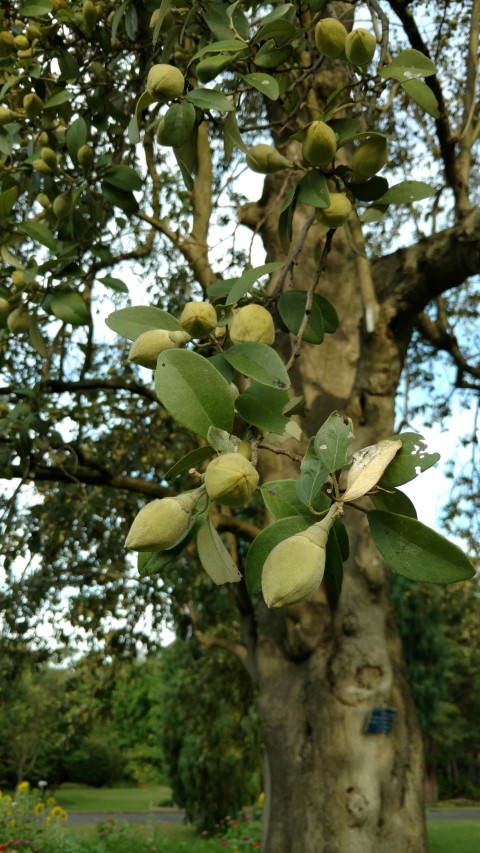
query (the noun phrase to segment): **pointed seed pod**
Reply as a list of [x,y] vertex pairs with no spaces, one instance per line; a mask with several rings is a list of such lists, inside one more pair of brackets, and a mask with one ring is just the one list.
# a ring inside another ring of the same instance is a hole
[[97,22],[97,10],[95,4],[90,0],[85,0],[82,7],[82,14],[85,24],[88,29],[93,29]]
[[311,165],[321,168],[327,168],[331,163],[336,151],[336,136],[332,128],[322,121],[314,121],[308,127],[303,140],[302,151],[304,160]]
[[41,148],[41,157],[44,162],[53,170],[51,171],[56,171],[57,165],[57,158],[56,153],[51,147],[45,146]]
[[347,36],[345,43],[345,54],[348,61],[353,64],[361,66],[369,64],[373,58],[376,48],[376,40],[375,36],[364,28],[358,28],[351,31]]
[[46,176],[50,176],[54,174],[54,170],[42,159],[37,159],[32,162],[32,167],[40,174]]
[[163,102],[181,97],[184,90],[185,81],[183,75],[179,69],[174,66],[167,64],[155,64],[150,70],[147,77],[147,82],[146,89],[154,99]]
[[387,141],[384,136],[376,135],[368,138],[361,142],[354,152],[352,158],[353,181],[360,183],[366,181],[378,173],[386,163],[388,154],[387,147]]
[[24,51],[29,49],[30,45],[28,38],[25,35],[21,34],[14,37],[14,44],[15,48],[19,51]]
[[151,502],[141,509],[135,518],[130,529],[125,542],[125,547],[138,551],[161,551],[173,547],[176,543],[186,532],[190,524],[192,513],[199,498],[204,490],[201,488],[196,490],[182,494],[174,498],[169,497]]
[[192,301],[185,305],[179,320],[185,331],[193,338],[204,338],[213,333],[217,325],[218,320],[215,309],[211,303],[205,302],[196,302]]
[[25,274],[24,269],[19,269],[12,272],[11,277],[12,283],[15,289],[19,289],[24,287],[26,283]]
[[258,472],[250,462],[239,452],[224,454],[214,459],[208,464],[205,474],[205,484],[207,493],[211,499],[228,506],[241,506],[248,502],[255,490],[259,479]]
[[43,108],[43,103],[39,96],[35,93],[30,93],[25,95],[23,99],[23,107],[25,110],[26,114],[29,118],[33,118],[37,116],[42,112]]
[[128,356],[129,360],[144,367],[154,369],[156,368],[158,355],[168,349],[177,348],[188,342],[190,336],[188,333],[179,331],[171,331],[155,329],[143,333],[133,342]]
[[272,146],[263,143],[259,143],[248,150],[246,157],[246,161],[249,168],[256,173],[266,174],[270,174],[287,168],[291,170],[292,166],[289,160],[282,155],[279,151]]
[[50,208],[52,204],[48,196],[44,193],[39,193],[36,198],[37,202],[46,210]]
[[77,158],[80,165],[84,168],[88,168],[92,166],[94,162],[94,153],[92,149],[88,144],[84,144],[78,149],[77,154]]
[[284,540],[274,547],[265,561],[262,573],[262,591],[266,604],[270,607],[280,607],[294,604],[304,600],[314,593],[322,582],[325,567],[326,553],[326,545],[330,529],[336,517],[342,514],[342,508],[335,503],[323,520]]
[[338,58],[343,54],[348,33],[345,27],[338,19],[329,17],[320,20],[316,26],[315,33],[315,40],[316,46],[320,54],[330,58]]
[[0,127],[8,123],[13,120],[13,115],[10,109],[4,107],[0,107]]
[[8,315],[7,322],[7,326],[10,331],[15,334],[19,334],[28,330],[30,323],[29,313],[25,306],[21,306],[15,309]]
[[316,220],[330,229],[339,227],[347,220],[353,209],[350,201],[344,193],[332,193],[330,195],[330,203],[329,207],[316,209],[315,214]]
[[275,331],[273,319],[269,311],[263,307],[255,304],[251,304],[243,307],[237,311],[228,327],[231,341],[235,344],[251,341],[271,345],[275,338]]
[[69,214],[72,208],[72,201],[71,194],[68,192],[61,194],[55,198],[52,204],[52,209],[57,219],[61,220],[66,218]]

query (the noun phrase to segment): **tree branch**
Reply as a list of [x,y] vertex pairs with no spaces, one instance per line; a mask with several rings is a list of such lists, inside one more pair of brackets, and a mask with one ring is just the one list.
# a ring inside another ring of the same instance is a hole
[[201,631],[198,626],[198,619],[192,604],[188,602],[187,606],[194,635],[198,642],[206,649],[221,648],[229,652],[238,658],[244,664],[247,656],[247,650],[245,646],[231,639],[214,636],[208,636]]
[[8,465],[9,477],[14,478],[23,478],[25,482],[53,482],[84,485],[106,488],[114,488],[141,495],[151,499],[167,497],[171,494],[170,490],[154,482],[132,477],[111,474],[108,470],[103,469],[99,470],[93,463],[91,467],[84,465],[73,466],[71,470],[63,466],[35,464],[35,460],[32,456],[30,469],[26,472],[20,465]]
[[471,365],[464,356],[459,347],[458,342],[455,336],[439,323],[433,322],[427,314],[422,313],[417,316],[416,325],[421,333],[433,346],[437,350],[442,350],[448,353],[457,367],[459,372],[459,380],[461,381],[465,373],[477,379],[480,379],[480,365]]

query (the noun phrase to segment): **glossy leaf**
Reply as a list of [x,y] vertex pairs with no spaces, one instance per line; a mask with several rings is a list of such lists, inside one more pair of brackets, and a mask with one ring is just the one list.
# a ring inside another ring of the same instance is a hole
[[125,191],[141,190],[143,186],[143,180],[131,167],[120,165],[111,168],[103,175],[103,180],[112,186]]
[[403,433],[388,438],[394,439],[398,438],[402,440],[402,447],[387,468],[379,482],[380,486],[386,489],[401,485],[414,479],[417,475],[433,466],[440,458],[440,454],[436,452],[431,453],[427,452],[425,439],[421,435],[414,433]]
[[407,49],[402,51],[386,66],[381,69],[379,73],[381,77],[388,79],[394,79],[402,82],[426,77],[436,73],[436,67],[432,60],[416,49]]
[[115,292],[124,293],[128,293],[128,288],[126,284],[120,279],[116,277],[110,275],[106,275],[97,280],[102,283],[102,284]]
[[52,295],[49,303],[50,311],[59,319],[74,326],[87,324],[89,317],[88,312],[84,301],[80,294],[72,291],[59,291]]
[[440,118],[440,113],[438,101],[430,86],[420,80],[411,80],[406,82],[402,82],[401,85],[404,90],[425,112],[435,118]]
[[170,314],[162,309],[154,307],[142,306],[135,306],[118,310],[110,314],[106,319],[106,325],[114,331],[132,341],[139,337],[143,333],[155,329],[163,329],[169,331],[184,331],[179,322]]
[[304,504],[299,499],[296,486],[298,481],[293,479],[266,482],[261,486],[260,491],[267,510],[272,515],[275,520],[299,514],[305,515],[310,518],[310,523],[315,523],[315,517],[310,514]]
[[216,426],[229,432],[232,431],[234,412],[232,397],[229,385],[221,375],[209,361],[193,351],[184,349],[170,349],[160,354],[155,372],[155,386],[157,397],[170,414],[179,424],[206,439],[210,426]]
[[255,539],[248,550],[246,560],[245,579],[248,590],[251,596],[261,591],[261,579],[264,562],[274,547],[282,541],[310,526],[313,522],[304,516],[294,515],[275,522],[264,529]]
[[390,187],[381,197],[377,199],[377,204],[394,204],[399,205],[406,204],[434,196],[436,193],[436,189],[426,182],[421,181],[407,180]]
[[373,503],[376,509],[383,510],[401,515],[407,516],[413,518],[417,518],[417,513],[415,507],[410,499],[405,493],[398,489],[393,489],[390,491],[382,490],[375,494],[369,496]]
[[230,112],[235,110],[234,104],[224,95],[220,92],[212,89],[204,88],[197,88],[192,90],[186,95],[185,100],[202,111],[207,111],[212,110],[220,112]]
[[271,100],[275,101],[279,98],[280,90],[279,85],[276,79],[267,73],[254,72],[246,75],[242,75],[240,78]]
[[277,352],[265,344],[253,342],[247,342],[235,345],[223,353],[224,358],[240,373],[253,379],[262,384],[281,389],[287,389],[290,385],[290,380],[284,364]]
[[242,296],[246,294],[257,280],[264,275],[267,275],[281,268],[285,264],[281,261],[273,261],[254,268],[245,270],[230,289],[225,304],[230,305],[234,304],[240,300]]
[[81,147],[87,143],[88,135],[88,130],[86,122],[82,117],[77,117],[69,126],[66,133],[66,142],[68,151],[70,156],[74,162],[77,162],[77,153],[80,147]]
[[200,561],[204,569],[215,584],[220,585],[228,582],[232,583],[239,582],[242,578],[241,574],[232,559],[213,524],[210,517],[207,521],[201,528],[197,537],[197,548]]
[[328,598],[331,606],[335,606],[337,602],[341,592],[343,577],[343,565],[342,556],[337,536],[335,525],[333,525],[329,533],[326,545],[326,555],[324,575],[324,581],[326,586]]
[[325,176],[322,172],[313,169],[308,171],[298,184],[296,197],[298,202],[313,206],[315,208],[327,208],[330,204],[330,196]]
[[314,437],[309,442],[306,452],[301,464],[301,474],[299,479],[296,484],[297,492],[300,499],[307,507],[311,507],[318,512],[328,508],[331,502],[327,495],[322,491],[328,476],[328,472],[320,462],[315,452],[314,445]]
[[58,243],[54,236],[48,227],[41,223],[31,221],[20,223],[20,229],[32,239],[44,245],[53,252],[57,251]]
[[398,573],[412,580],[431,583],[454,583],[474,577],[475,569],[469,559],[456,545],[415,519],[379,510],[371,510],[368,515],[371,532],[375,545],[389,566]]
[[386,179],[380,176],[375,176],[365,182],[359,183],[349,183],[348,188],[358,200],[367,202],[379,199],[387,192],[389,187],[388,182]]
[[[278,304],[278,311],[281,318],[287,329],[294,334],[297,334],[304,316],[307,296],[306,293],[298,291],[287,291],[281,295]],[[319,344],[323,342],[325,330],[322,308],[326,300],[315,294],[313,298],[313,302],[308,322],[303,334],[303,339],[306,343]],[[332,306],[333,312],[337,315]]]
[[289,422],[289,418],[284,416],[283,411],[289,400],[289,392],[257,383],[252,383],[247,389],[235,399],[235,408],[246,422],[266,431],[281,434]]
[[195,466],[199,463],[215,455],[215,451],[213,447],[207,446],[195,448],[175,463],[164,475],[164,479],[168,481],[174,479],[178,474]]

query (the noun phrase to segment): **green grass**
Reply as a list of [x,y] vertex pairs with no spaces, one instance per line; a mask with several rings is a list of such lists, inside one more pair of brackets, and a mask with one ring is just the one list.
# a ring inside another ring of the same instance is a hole
[[477,853],[480,849],[480,821],[460,820],[446,820],[442,819],[428,821],[427,828],[429,844],[429,853]]
[[55,796],[58,803],[69,812],[116,812],[121,811],[144,812],[161,803],[170,800],[171,794],[169,787],[163,785],[147,787],[103,788],[94,788],[86,786],[65,785],[58,788],[55,792]]

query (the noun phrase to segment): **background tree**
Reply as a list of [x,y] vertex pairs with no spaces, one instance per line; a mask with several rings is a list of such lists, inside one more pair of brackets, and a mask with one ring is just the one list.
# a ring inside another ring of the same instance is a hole
[[[230,319],[222,304],[235,282],[241,303],[255,282],[240,276],[251,257],[235,250],[233,222],[240,195],[232,178],[245,164],[244,148],[272,140],[275,171],[267,175],[259,201],[240,203],[237,221],[261,238],[273,276],[250,293],[276,314],[276,346],[288,366],[293,392],[305,399],[304,435],[312,436],[334,409],[353,421],[356,448],[374,444],[393,433],[395,397],[410,343],[416,344],[410,369],[422,383],[436,381],[429,357],[441,349],[448,357],[462,391],[477,390],[476,335],[467,335],[478,297],[468,278],[478,272],[479,215],[469,190],[478,132],[476,81],[479,5],[447,4],[461,13],[451,25],[446,3],[417,8],[409,3],[224,3],[87,3],[42,2],[2,11],[2,179],[1,196],[4,317],[2,459],[4,475],[17,479],[6,507],[6,631],[13,633],[21,619],[27,640],[50,604],[60,631],[59,615],[68,609],[77,634],[94,633],[99,643],[111,616],[124,618],[126,627],[109,637],[124,652],[146,637],[167,609],[180,617],[189,599],[200,600],[208,582],[195,573],[188,549],[176,567],[139,583],[120,545],[141,499],[167,496],[166,469],[196,443],[191,434],[178,429],[134,366],[123,367],[118,342],[104,337],[103,315],[124,299],[126,270],[142,279],[142,299],[178,315],[187,298],[209,295],[217,304],[219,322]],[[330,543],[326,584],[309,601],[271,612],[240,583],[230,592],[239,608],[242,644],[234,636],[230,644],[257,683],[271,814],[266,850],[424,850],[420,742],[388,596],[388,573],[372,545],[364,513],[348,510],[350,553],[338,597],[339,552]],[[270,393],[269,421],[261,420],[266,391],[260,403],[236,401],[254,454],[259,450],[263,481],[296,478],[301,451],[264,438],[264,431],[283,431],[285,399]],[[320,16],[336,16],[351,30],[354,13],[378,38],[375,60],[368,68],[319,53],[313,36]],[[389,133],[389,170],[434,181],[435,192],[412,183],[389,189],[383,179],[358,180],[349,172],[352,152],[372,129]],[[336,161],[311,170],[296,134],[318,118],[336,122]],[[230,545],[241,559],[257,530],[258,506],[244,513],[217,512],[215,524],[237,537]],[[180,92],[177,72],[165,106],[146,92],[150,67],[167,63],[181,73],[186,87]],[[364,233],[354,215],[343,230],[328,229],[329,191],[351,198],[367,223]],[[385,703],[397,708],[395,727],[387,739],[361,734],[369,710]],[[403,224],[412,219],[411,198],[430,197],[413,243],[398,247]],[[319,338],[318,321],[307,313],[314,303],[327,335],[320,350],[307,341]],[[304,486],[318,467],[318,454],[309,453],[302,472]],[[297,313],[288,294],[291,286],[306,293]],[[272,172],[257,149],[246,162]],[[398,45],[389,33],[389,20],[403,24]],[[389,62],[408,46],[424,54]],[[30,560],[20,582],[17,569],[21,557]],[[183,473],[177,489],[190,488],[193,481]],[[461,54],[465,73],[451,78]],[[411,99],[421,108],[412,126]],[[198,622],[196,636],[211,645]]]

